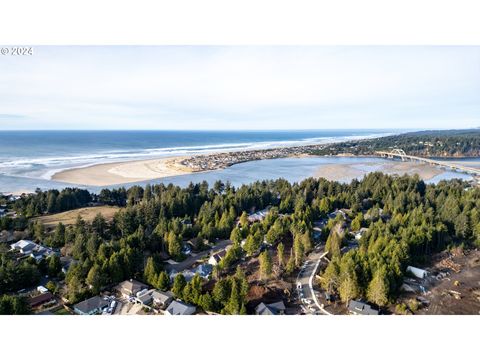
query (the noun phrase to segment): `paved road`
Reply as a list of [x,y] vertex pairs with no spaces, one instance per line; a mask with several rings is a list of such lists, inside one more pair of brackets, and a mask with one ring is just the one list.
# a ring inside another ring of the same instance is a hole
[[315,314],[331,314],[322,308],[318,300],[313,287],[314,278],[321,260],[326,254],[322,245],[314,249],[308,256],[302,266],[297,278],[295,285],[300,298],[301,303],[308,313]]
[[183,261],[179,263],[173,264],[166,264],[165,267],[167,271],[174,270],[180,272],[193,266],[197,261],[201,259],[205,256],[211,253],[215,253],[224,249],[229,245],[232,244],[232,240],[221,240],[213,248],[197,253],[193,254],[193,253],[189,256]]

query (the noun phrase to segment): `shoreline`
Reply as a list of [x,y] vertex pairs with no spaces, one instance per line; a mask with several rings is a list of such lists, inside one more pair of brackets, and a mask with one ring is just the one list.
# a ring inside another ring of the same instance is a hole
[[[111,186],[160,179],[167,177],[212,171],[225,169],[237,164],[253,161],[284,158],[320,157],[341,158],[377,158],[375,154],[355,154],[346,152],[337,154],[315,155],[316,151],[324,151],[336,143],[334,142],[328,143],[278,147],[274,148],[224,151],[215,151],[200,154],[143,159],[97,164],[81,167],[60,170],[52,174],[50,179],[70,184],[90,186]],[[399,163],[392,161],[390,165],[380,161],[378,162],[365,164],[363,169],[357,164],[332,164],[328,166],[320,166],[315,175],[336,181],[352,176],[356,177],[364,175],[372,171],[381,171],[387,174],[408,174],[412,175],[416,173],[424,180],[429,180],[442,173],[442,170],[432,165],[411,162]],[[321,175],[325,170],[329,170],[327,174]],[[372,165],[378,169],[371,170]],[[369,137],[361,140],[370,140]]]
[[188,174],[193,172],[189,168],[177,165],[185,157],[166,157],[157,159],[137,160],[99,164],[64,170],[55,173],[51,176],[51,180],[58,181],[71,184],[93,186],[108,186],[136,182],[152,180],[167,177]]

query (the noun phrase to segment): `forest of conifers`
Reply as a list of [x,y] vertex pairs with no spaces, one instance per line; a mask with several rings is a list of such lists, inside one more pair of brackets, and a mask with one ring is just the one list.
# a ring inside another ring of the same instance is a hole
[[342,143],[334,144],[322,150],[312,150],[311,153],[317,155],[335,155],[345,153],[350,153],[356,155],[372,155],[376,151],[388,150],[393,148],[402,149],[409,155],[425,157],[480,157],[480,129],[467,129],[465,130],[437,130],[413,132],[389,136],[366,140],[351,141]]
[[[65,275],[68,300],[74,303],[99,292],[103,288],[130,278],[138,278],[158,288],[172,289],[177,296],[206,310],[230,314],[246,313],[248,306],[247,301],[248,283],[243,272],[237,266],[243,257],[260,256],[263,264],[277,258],[281,277],[287,277],[294,273],[313,245],[313,223],[336,209],[347,209],[349,227],[354,230],[364,227],[369,228],[357,247],[345,253],[340,251],[349,233],[341,235],[332,230],[345,221],[341,216],[329,221],[322,235],[331,260],[323,276],[322,286],[345,300],[361,297],[382,307],[395,300],[407,265],[421,265],[434,253],[451,246],[480,246],[480,189],[459,180],[442,181],[436,185],[425,183],[416,176],[388,176],[381,173],[371,173],[362,180],[347,184],[312,178],[293,184],[283,180],[257,182],[235,188],[217,181],[211,188],[206,182],[182,188],[171,185],[135,186],[128,189],[104,190],[98,195],[77,189],[38,191],[9,204],[19,214],[15,219],[4,217],[0,219],[0,230],[24,230],[27,237],[61,251],[77,260]],[[234,243],[215,271],[213,288],[205,289],[202,280],[196,277],[188,284],[178,275],[172,285],[161,263],[165,256],[181,261],[183,242],[196,238],[206,239],[212,243],[229,237]],[[42,274],[48,274],[54,279],[63,276],[58,258],[54,256],[37,264],[32,258],[16,263],[7,247],[2,247],[0,262],[0,294],[13,294],[20,289],[35,285]],[[85,206],[93,202],[123,207],[109,223],[99,214],[90,224],[79,218],[74,226],[65,226],[60,223],[53,232],[47,232],[40,222],[33,221],[32,217]],[[17,297],[6,295],[0,299],[0,313],[28,311]],[[261,222],[250,224],[245,214],[271,206],[268,216]],[[265,251],[264,241],[270,245]]]

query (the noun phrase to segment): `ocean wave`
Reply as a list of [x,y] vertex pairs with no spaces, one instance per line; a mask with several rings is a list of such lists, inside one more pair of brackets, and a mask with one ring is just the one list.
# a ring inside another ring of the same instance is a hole
[[132,160],[138,160],[159,157],[200,154],[216,152],[247,150],[264,149],[276,147],[282,147],[301,146],[313,144],[331,143],[344,141],[378,137],[391,135],[391,133],[373,133],[357,135],[318,137],[290,140],[247,142],[198,145],[156,148],[111,150],[103,152],[82,154],[74,154],[66,156],[52,156],[28,158],[6,159],[0,159],[0,174],[20,176],[50,180],[55,173],[73,168],[86,167],[98,164]]

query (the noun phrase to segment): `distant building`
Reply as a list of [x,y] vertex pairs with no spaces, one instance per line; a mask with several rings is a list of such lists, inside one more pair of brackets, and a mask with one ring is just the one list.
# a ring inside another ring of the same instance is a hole
[[334,219],[340,214],[343,218],[345,220],[347,219],[347,215],[346,215],[345,211],[340,209],[339,211],[338,209],[333,212],[327,215],[329,219]]
[[71,257],[67,256],[63,257],[60,257],[60,261],[62,266],[62,271],[65,275],[66,274],[69,268],[73,265],[77,263],[77,260],[75,260]]
[[209,258],[208,263],[209,264],[213,266],[214,266],[218,265],[220,261],[224,258],[226,254],[226,250],[223,250],[219,252],[215,254],[214,254]]
[[355,240],[359,241],[368,230],[368,228],[361,228],[361,229],[354,233]]
[[95,296],[74,305],[74,312],[79,315],[93,315],[101,313],[103,310],[109,306],[109,302],[101,297],[99,296]]
[[358,315],[379,315],[379,311],[375,309],[372,308],[369,304],[359,301],[351,300],[348,305],[348,309],[351,314]]
[[426,270],[418,268],[412,266],[408,266],[406,270],[407,272],[412,274],[416,277],[422,279],[423,279],[427,277],[428,273]]
[[17,250],[22,254],[26,255],[30,255],[35,247],[37,246],[37,244],[30,240],[19,240],[19,241],[11,245],[11,249],[13,250]]
[[261,303],[255,308],[255,313],[258,315],[282,315],[285,313],[285,309],[286,309],[284,304],[283,301],[273,303],[269,304]]
[[190,282],[195,275],[195,273],[193,271],[189,270],[184,270],[182,273],[182,274],[187,282]]
[[255,222],[259,221],[263,221],[267,215],[268,215],[269,211],[268,209],[263,209],[248,216],[248,221],[252,223]]
[[170,304],[165,311],[166,316],[167,315],[191,315],[195,313],[196,309],[196,307],[195,306],[179,301],[175,300],[170,303]]
[[191,240],[187,241],[187,244],[189,244],[192,250],[193,251],[197,251],[201,249],[204,244],[204,240],[201,238],[195,238],[193,239],[189,239]]
[[37,262],[54,254],[55,252],[51,249],[47,247],[37,244],[31,240],[21,240],[11,245],[11,250],[17,250],[24,255],[28,255],[36,260]]
[[198,274],[203,278],[207,279],[211,274],[213,269],[213,266],[210,264],[201,264],[194,270],[196,274]]

